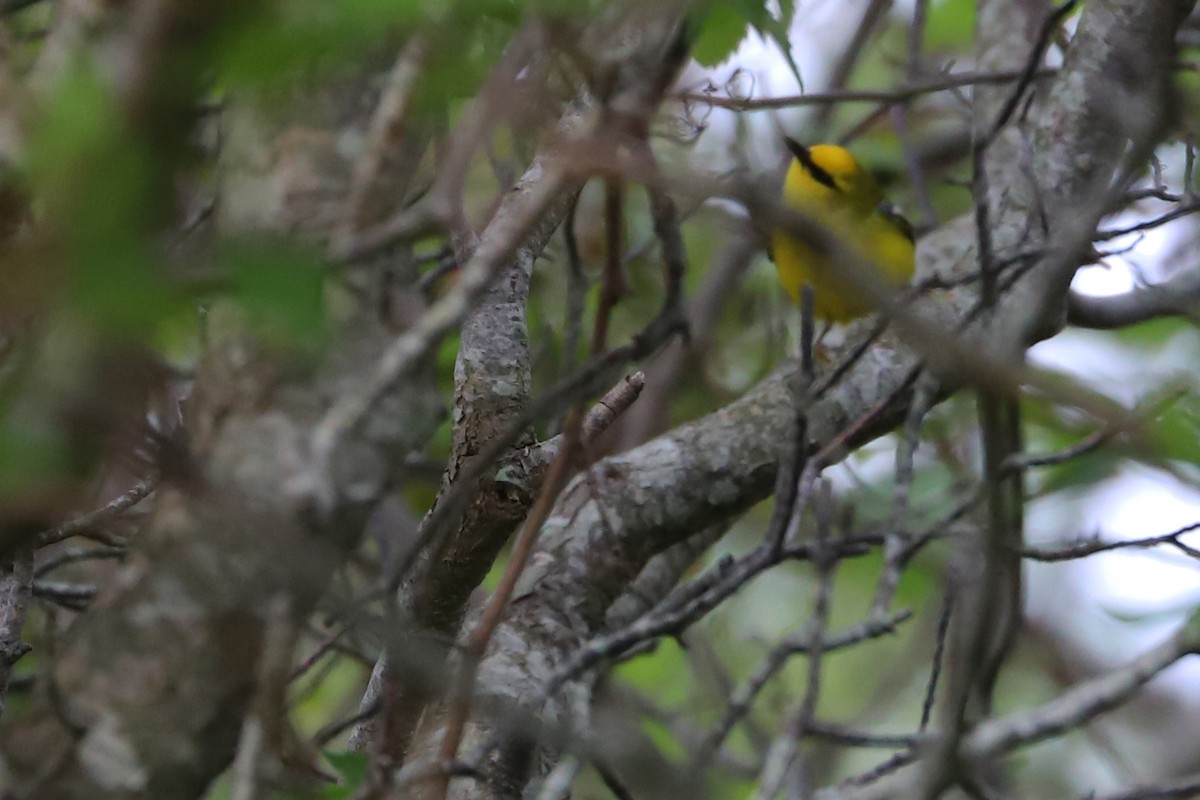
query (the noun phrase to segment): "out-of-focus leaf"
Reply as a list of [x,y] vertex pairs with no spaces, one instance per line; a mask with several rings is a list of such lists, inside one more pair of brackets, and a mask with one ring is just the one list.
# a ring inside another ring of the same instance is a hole
[[927,47],[933,50],[960,47],[970,41],[974,31],[976,4],[974,0],[942,0],[933,5],[928,14],[925,30],[925,41]]
[[99,326],[100,330],[121,336],[138,335],[180,309],[183,299],[163,277],[146,236],[164,220],[163,196],[169,185],[156,174],[157,165],[149,147],[124,127],[116,97],[92,74],[82,69],[65,79],[35,134],[29,161],[33,181],[44,199],[48,216],[61,231],[68,261],[66,298],[75,310]]
[[[329,723],[330,709],[343,708],[356,703],[360,699],[363,674],[363,666],[352,660],[330,659],[330,663],[322,667],[326,670],[321,679],[297,692],[297,699],[291,706],[291,717],[298,733],[306,737],[312,736]],[[333,760],[335,767],[344,774],[344,770]]]
[[340,778],[339,785],[327,788],[320,796],[325,800],[340,800],[351,797],[363,784],[367,778],[368,760],[366,753],[356,752],[331,752],[327,751],[322,754],[338,773]]
[[671,730],[660,721],[644,717],[642,725],[642,730],[654,744],[657,751],[665,757],[678,761],[682,761],[687,757],[688,751]]
[[1124,343],[1141,348],[1155,348],[1163,346],[1169,341],[1186,330],[1190,330],[1192,323],[1180,318],[1160,318],[1124,328],[1116,332],[1116,336]]
[[805,87],[799,68],[792,55],[789,32],[795,13],[794,3],[789,0],[779,3],[779,16],[773,15],[766,0],[732,0],[734,5],[746,20],[758,33],[774,41],[795,77],[801,90]]
[[53,429],[45,425],[31,425],[11,415],[0,424],[0,501],[25,496],[35,497],[44,493],[46,486],[64,478],[70,473],[71,459],[65,435],[60,429]]
[[420,30],[434,38],[416,101],[473,96],[481,76],[494,61],[523,17],[523,9],[509,0],[348,0],[333,4],[315,0],[300,0],[271,7],[247,24],[231,28],[218,50],[223,79],[233,84],[250,85],[268,84],[291,74],[306,73],[315,66],[325,70],[342,65],[361,71],[365,53],[377,52],[381,69],[391,62],[399,34]]
[[[1174,78],[1176,82],[1176,95],[1179,99],[1178,103],[1173,107],[1173,112],[1179,116],[1179,130],[1196,131],[1200,126],[1200,105],[1196,99],[1200,94],[1200,73],[1192,69],[1177,71]],[[1185,51],[1177,54],[1177,63],[1195,63],[1200,48],[1189,48]]]
[[653,695],[666,706],[676,706],[685,702],[691,682],[688,678],[690,671],[685,654],[673,640],[662,640],[656,652],[650,657],[634,659],[619,666],[616,671],[622,679]]
[[271,81],[294,70],[322,61],[327,67],[340,62],[351,63],[361,58],[363,51],[402,30],[413,28],[433,12],[448,13],[454,4],[425,0],[342,0],[336,3],[328,3],[321,0],[296,0],[285,4],[270,4],[255,20],[231,29],[219,48],[218,61],[225,79],[238,84],[254,84]]
[[1152,443],[1151,450],[1156,457],[1166,460],[1180,461],[1200,466],[1200,399],[1193,393],[1181,397],[1175,402],[1166,407],[1162,412],[1149,426]]
[[700,64],[707,67],[716,66],[733,54],[745,36],[748,20],[729,2],[715,2],[708,7],[707,12],[696,24],[699,32],[692,49],[692,56]]
[[692,55],[700,64],[711,67],[721,63],[735,51],[745,35],[747,25],[776,44],[802,89],[803,83],[798,67],[791,54],[789,30],[795,10],[793,1],[787,0],[778,4],[779,16],[774,15],[766,0],[712,0],[697,9],[692,17],[695,34]]
[[305,252],[284,247],[244,244],[227,251],[224,261],[230,273],[233,286],[233,297],[249,312],[283,335],[291,338],[298,344],[310,342],[319,337],[324,331],[323,299],[323,275],[314,258]]
[[602,8],[610,0],[499,0],[507,3],[515,8],[514,19],[519,20],[521,10],[531,10],[543,14],[569,14],[578,16],[596,11]]
[[1097,451],[1045,469],[1040,473],[1042,477],[1041,491],[1047,494],[1069,490],[1089,488],[1116,475],[1125,458],[1106,449]]

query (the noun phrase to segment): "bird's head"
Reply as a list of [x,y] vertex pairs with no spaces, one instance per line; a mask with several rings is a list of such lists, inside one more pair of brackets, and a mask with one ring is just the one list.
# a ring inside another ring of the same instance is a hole
[[795,159],[788,177],[788,184],[797,184],[801,192],[811,199],[830,204],[847,205],[865,213],[871,213],[882,200],[882,194],[873,176],[862,167],[850,151],[838,145],[824,144],[806,146],[790,138],[784,140]]

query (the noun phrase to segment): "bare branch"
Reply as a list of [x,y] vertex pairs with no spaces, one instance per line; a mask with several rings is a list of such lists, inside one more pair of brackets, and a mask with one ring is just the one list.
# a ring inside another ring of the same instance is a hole
[[31,649],[21,638],[33,582],[33,554],[31,550],[21,550],[10,557],[0,573],[0,716],[3,715],[14,665]]
[[1071,324],[1086,328],[1106,330],[1119,329],[1162,317],[1182,317],[1195,320],[1200,302],[1200,268],[1183,269],[1164,282],[1138,287],[1123,294],[1103,296],[1085,295],[1074,290],[1069,294],[1068,320]]
[[[536,641],[540,660],[532,664],[518,649],[495,648],[481,666],[481,676],[504,676],[490,687],[502,704],[523,705],[582,664],[569,655],[577,638],[600,629],[607,606],[644,561],[699,528],[697,522],[723,518],[760,498],[770,488],[780,432],[794,409],[778,376],[724,410],[598,465],[598,493],[579,481],[566,489],[559,503],[563,513],[551,516],[534,560],[538,570],[498,640]],[[1175,8],[1151,15],[1143,4],[1115,1],[1121,12],[1114,17],[1107,6],[1089,4],[1077,35],[1094,50],[1071,61],[1059,81],[1059,102],[1031,119],[1034,129],[1054,130],[1073,144],[1034,155],[1054,167],[1037,173],[1040,181],[1052,176],[1056,210],[1084,207],[1096,181],[1110,179],[1118,165],[1123,132],[1101,124],[1107,111],[1097,98],[1109,96],[1112,87],[1100,64],[1114,46],[1124,54],[1153,42],[1165,52],[1179,19]],[[808,409],[809,437],[817,450],[838,440],[858,443],[894,426],[905,417],[912,371],[918,361],[886,339],[862,351],[838,382]],[[1010,192],[993,200],[996,257],[1007,258],[1029,230],[1030,215],[1042,206],[1023,194]],[[922,240],[922,274],[949,274],[974,260],[961,244],[951,245],[953,227]],[[1022,325],[1011,328],[987,326],[987,340],[1023,347],[1048,328]],[[931,316],[945,321],[968,316],[972,298],[958,293],[927,306]],[[887,306],[900,327],[916,342],[936,340],[935,328],[909,327],[905,310]],[[1024,294],[1004,291],[999,302],[1004,311],[1022,319],[1029,306]],[[1081,149],[1096,155],[1085,170],[1065,154]],[[482,722],[480,730],[467,737],[486,748],[489,724]],[[1024,182],[1020,160],[1010,160],[1007,177]],[[1165,79],[1157,55],[1146,80]],[[596,664],[617,650],[591,651],[588,660]],[[695,492],[716,482],[730,492]],[[549,719],[559,715],[555,702],[545,708]],[[972,370],[966,353],[956,367]],[[989,175],[992,187],[1011,184]],[[978,345],[969,357],[979,364]],[[737,582],[721,582],[726,591]],[[1091,93],[1077,91],[1081,82]]]
[[[1013,83],[1024,75],[1024,70],[1010,70],[992,73],[954,73],[916,85],[887,90],[844,90],[829,92],[814,92],[774,98],[743,99],[722,97],[706,93],[691,93],[680,96],[686,102],[702,103],[737,111],[766,110],[808,105],[818,105],[848,102],[865,102],[891,105],[903,103],[924,95],[976,85],[1001,85]],[[1057,70],[1047,69],[1038,72],[1036,77],[1048,77],[1056,74]]]
[[[362,152],[353,168],[350,188],[347,193],[345,218],[342,227],[342,237],[349,237],[380,217],[381,177],[387,173],[386,167],[389,160],[395,158],[409,132],[407,125],[413,90],[422,73],[423,66],[428,54],[429,45],[424,35],[418,34],[410,38],[401,51],[388,74],[375,111],[367,127]],[[390,182],[407,188],[405,177],[393,178]],[[409,175],[416,169],[414,163],[408,166]],[[410,154],[409,161],[414,162],[418,159]]]
[[327,413],[312,435],[313,482],[311,489],[326,508],[334,501],[332,475],[336,449],[346,435],[355,429],[385,393],[407,377],[424,356],[459,324],[524,242],[525,258],[533,259],[557,225],[558,219],[545,213],[553,206],[561,205],[564,211],[573,190],[559,164],[552,159],[538,159],[505,200],[480,239],[480,245],[467,263],[463,265],[456,286],[424,314],[413,329],[399,337],[384,354],[363,386],[345,394]]
[[1097,536],[1075,540],[1053,548],[1044,548],[1026,547],[1021,552],[1022,557],[1041,562],[1055,562],[1079,559],[1098,553],[1126,549],[1146,549],[1162,545],[1171,545],[1189,557],[1200,558],[1200,549],[1192,547],[1181,541],[1182,536],[1200,529],[1200,522],[1184,526],[1174,531],[1160,535],[1130,540],[1106,541]]
[[600,399],[585,415],[582,422],[582,442],[586,444],[594,439],[610,427],[639,397],[645,385],[645,375],[639,371],[627,376]]
[[1140,656],[1125,666],[1079,685],[1038,708],[983,723],[966,736],[963,742],[963,753],[970,758],[987,758],[1070,731],[1089,720],[1116,707],[1146,683],[1184,656],[1200,652],[1200,616],[1194,615],[1170,640]]
[[140,502],[153,492],[159,482],[156,475],[138,482],[128,490],[101,507],[37,535],[35,542],[35,548],[45,547],[75,536],[85,536],[112,545],[101,529],[104,524],[119,516]]

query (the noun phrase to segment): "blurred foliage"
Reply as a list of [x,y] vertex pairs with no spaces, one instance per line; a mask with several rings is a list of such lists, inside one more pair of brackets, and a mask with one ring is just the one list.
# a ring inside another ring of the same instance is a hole
[[288,246],[284,243],[257,243],[241,242],[233,244],[223,255],[222,261],[230,277],[232,295],[240,305],[255,311],[280,339],[293,345],[320,340],[325,322],[322,303],[324,275],[314,254]]
[[973,46],[976,0],[941,0],[930,4],[924,32],[924,39],[927,50],[934,52],[958,53]]
[[761,36],[773,41],[801,86],[803,82],[799,67],[793,57],[789,32],[796,13],[795,0],[779,0],[775,3],[766,3],[761,0],[704,0],[694,8],[690,21],[693,31],[694,45],[691,53],[699,64],[709,67],[715,66],[729,58],[741,43],[748,26]]
[[[338,319],[328,298],[341,279],[312,244],[244,237],[226,241],[197,259],[179,252],[185,209],[211,190],[215,146],[199,134],[164,150],[132,119],[105,71],[83,60],[66,71],[30,117],[28,152],[14,171],[35,193],[32,213],[48,232],[28,251],[2,262],[14,285],[33,287],[19,304],[46,314],[44,346],[6,361],[0,377],[0,501],[41,493],[78,478],[89,464],[72,442],[53,395],[85,396],[109,386],[80,367],[99,347],[117,346],[157,353],[186,376],[202,346],[202,308],[215,298],[231,298],[275,346],[311,355],[333,339]],[[431,38],[413,115],[452,129],[519,25],[531,14],[573,19],[611,6],[599,0],[277,0],[232,14],[203,52],[203,86],[216,107],[242,92],[270,104],[293,91],[315,95],[344,78],[385,71],[403,42],[418,30]],[[721,681],[740,686],[779,636],[805,626],[817,583],[809,568],[790,564],[755,583],[684,637],[619,666],[616,679],[706,729],[723,709]],[[916,727],[949,547],[933,546],[905,571],[896,602],[919,613],[893,636],[828,657],[819,716],[868,723],[872,728],[908,731]],[[770,371],[795,345],[793,308],[780,299],[771,266],[760,257],[726,298],[713,325],[712,345],[691,354],[666,411],[672,425],[696,418],[735,398]],[[1194,485],[1200,462],[1200,401],[1193,390],[1164,405],[1135,436],[1030,476],[1030,492],[1059,504],[1101,485],[1134,459],[1179,472]],[[583,324],[577,360],[584,355],[605,253],[598,186],[589,186],[578,207],[583,268],[590,286],[582,320],[566,320],[566,255],[557,237],[535,270],[528,314],[536,392],[561,376],[567,325]],[[799,82],[803,73],[788,32],[805,27],[817,3],[755,0],[705,0],[690,9],[694,59],[705,68],[727,64],[748,35],[769,41]],[[917,531],[950,511],[978,458],[972,402],[958,399],[935,410],[925,427],[907,527]],[[625,263],[630,291],[614,312],[609,343],[624,343],[654,315],[662,298],[662,274],[643,193],[634,185],[627,190]],[[839,501],[857,526],[879,525],[893,515],[895,437],[888,437],[832,471]],[[911,206],[914,200],[891,117],[875,105],[847,104],[835,109],[824,132],[832,139],[855,130],[854,150],[883,176],[891,196]],[[729,153],[760,156],[777,148],[779,116],[755,126],[716,111],[697,145],[655,139],[664,163],[717,172]],[[361,661],[339,654],[292,708],[294,723],[307,736],[334,718],[352,714],[367,673]],[[541,132],[502,126],[489,152],[471,164],[464,202],[481,219],[505,188],[496,165],[518,174]],[[976,3],[970,0],[933,1],[924,35],[927,69],[970,60]],[[904,82],[908,21],[896,12],[887,17],[850,77],[849,88],[886,88]],[[728,242],[729,211],[706,206],[690,212],[683,229],[690,261],[685,287],[690,298],[699,292]],[[1049,453],[1068,448],[1099,429],[1103,422],[1065,412],[1039,397],[1024,404],[1028,450]],[[859,622],[871,603],[881,564],[878,552],[843,564],[837,573],[831,631]],[[1122,348],[1134,358],[1194,345],[1195,331],[1185,322],[1165,319],[1106,336],[1105,347]],[[908,111],[908,136],[919,142],[962,130],[967,107],[960,96],[948,93],[920,99]],[[932,206],[942,222],[968,209],[966,152],[933,162],[929,174]],[[759,726],[777,727],[806,688],[805,659],[795,657],[777,676],[751,714]],[[36,60],[49,9],[45,2],[4,20],[16,40],[9,67],[20,75]],[[743,517],[703,566],[760,542],[771,508],[766,502]],[[362,757],[339,752],[341,738],[325,756],[343,782],[303,797],[350,798],[365,774]],[[1027,659],[1014,668],[1020,676],[1002,683],[1001,704],[1052,693],[1043,668]],[[644,719],[644,734],[671,760],[684,752],[669,719]],[[458,338],[451,336],[436,352],[436,381],[442,396],[451,397]],[[400,489],[417,518],[432,504],[438,481],[421,476]],[[1180,130],[1195,130],[1197,74],[1182,71]],[[451,421],[444,423],[421,455],[440,463],[450,452]],[[1139,375],[1138,393],[1149,398],[1172,386],[1173,375]],[[713,798],[745,796],[746,784],[726,776],[710,783]],[[741,727],[730,737],[732,751],[749,757],[759,745]],[[713,643],[719,664],[706,663],[687,639],[694,636]],[[870,753],[824,767],[839,774],[871,764]],[[881,662],[891,665],[895,681],[877,689]],[[1170,168],[1164,179],[1178,191],[1182,170]],[[337,146],[351,153],[358,140],[346,134]],[[1027,762],[1031,773],[1046,767],[1043,758]],[[679,116],[678,105],[667,103],[663,117]],[[543,420],[538,430],[552,433],[556,421]]]

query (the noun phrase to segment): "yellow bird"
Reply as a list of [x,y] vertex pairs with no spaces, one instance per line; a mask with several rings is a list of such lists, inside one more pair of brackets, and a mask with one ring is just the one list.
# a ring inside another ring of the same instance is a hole
[[[912,226],[884,198],[874,178],[847,149],[836,145],[823,144],[807,147],[787,137],[787,146],[794,156],[784,181],[783,202],[825,226],[843,242],[859,251],[863,258],[876,266],[885,280],[898,286],[908,283],[915,271],[915,248]],[[826,260],[816,255],[809,246],[778,229],[773,235],[773,255],[781,283],[798,305],[803,286],[808,285],[813,289],[815,315],[831,322],[846,322],[870,313],[872,307],[855,292],[851,282],[841,279]]]

